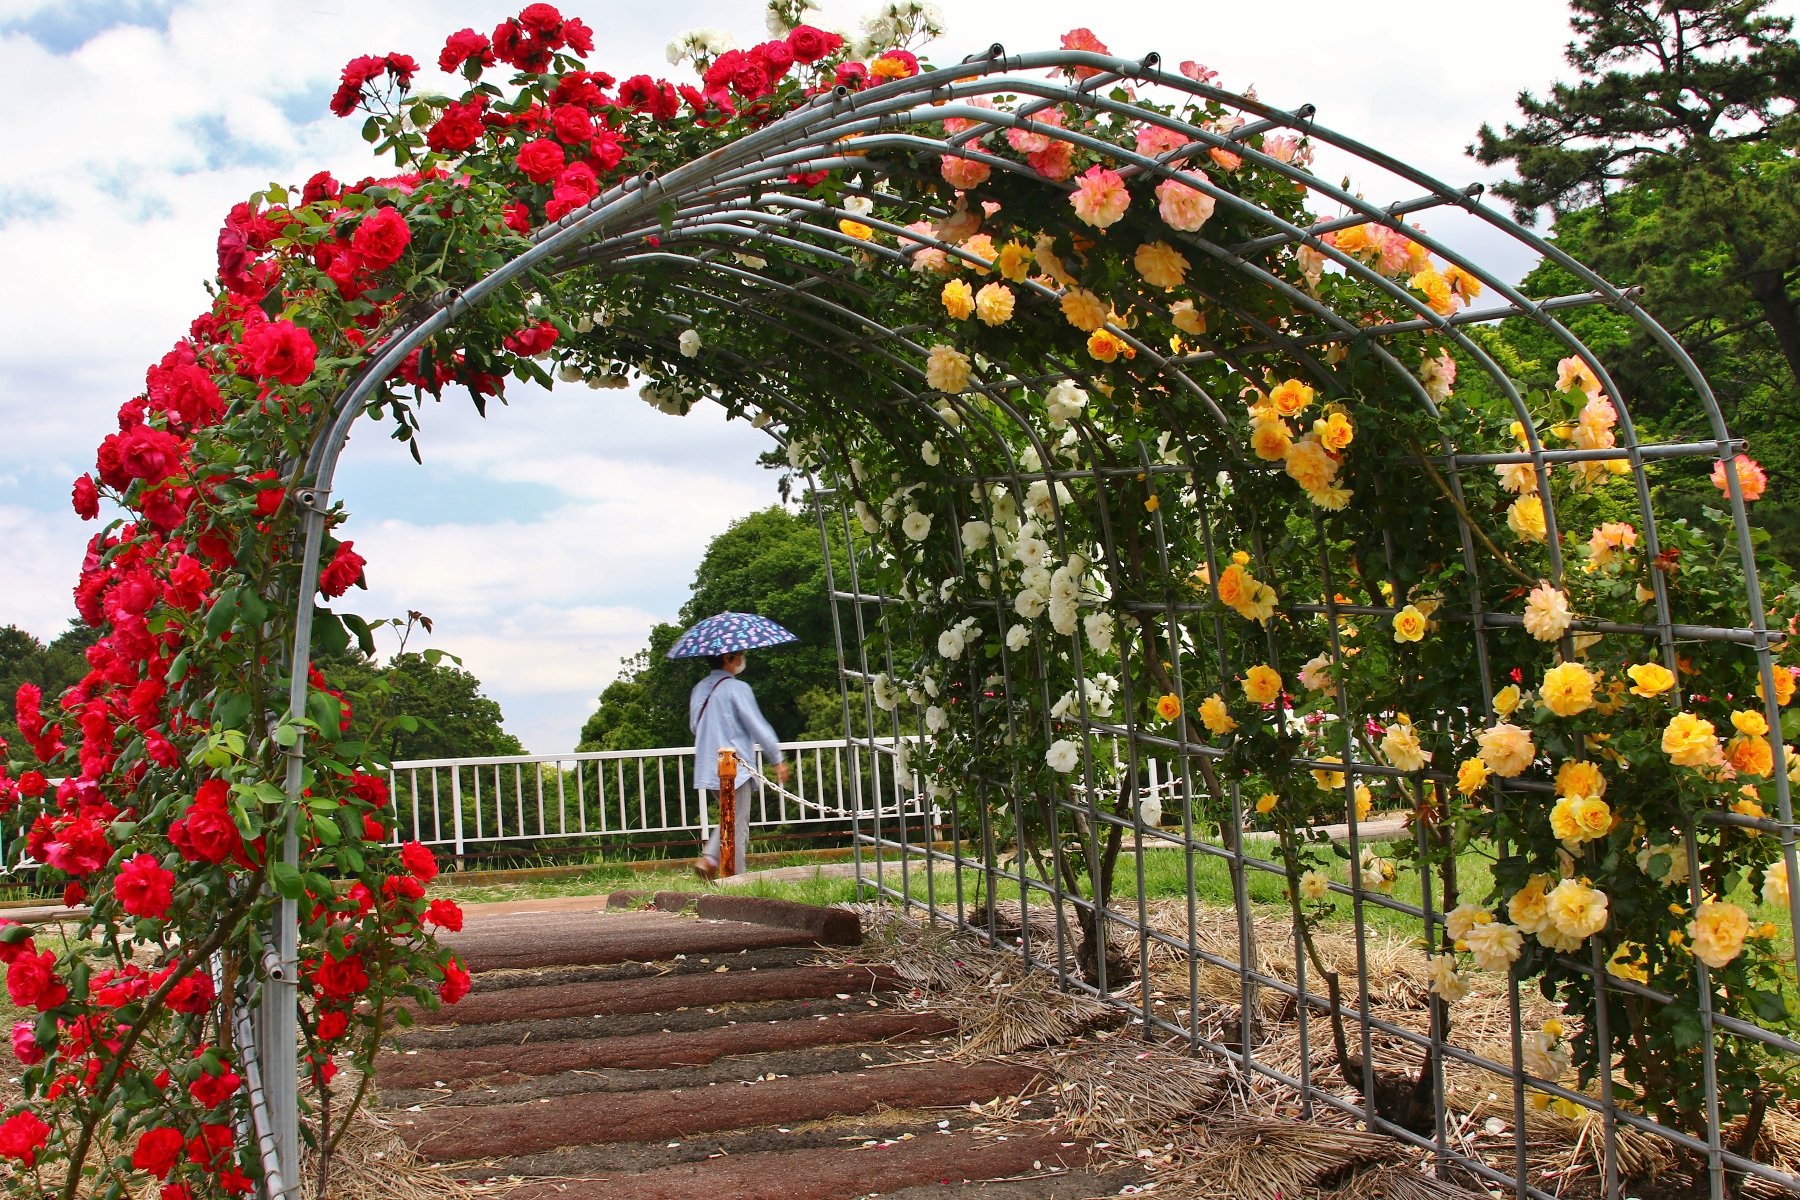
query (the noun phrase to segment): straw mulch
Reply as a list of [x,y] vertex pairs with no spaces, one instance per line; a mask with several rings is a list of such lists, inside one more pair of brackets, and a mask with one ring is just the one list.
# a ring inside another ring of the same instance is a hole
[[[1024,970],[1018,955],[879,904],[857,905],[866,935],[856,957],[889,963],[919,991],[911,1002],[957,1018],[963,1058],[1003,1055],[1044,1069],[1044,1094],[982,1115],[992,1123],[1052,1121],[1109,1155],[1138,1162],[1160,1195],[1337,1200],[1442,1200],[1485,1195],[1488,1187],[1464,1171],[1460,1186],[1436,1177],[1422,1154],[1393,1139],[1363,1132],[1351,1116],[1319,1104],[1305,1118],[1292,1090],[1265,1075],[1241,1073],[1230,1061],[1189,1055],[1187,1037],[1155,1029],[1148,1040],[1130,1015],[1074,992],[1057,991],[1052,973]],[[1152,940],[1146,977],[1114,991],[1122,1001],[1141,1008],[1147,993],[1154,1017],[1219,1043],[1236,1043],[1242,987],[1239,975]],[[1276,991],[1262,988],[1255,1002],[1263,1026],[1251,1049],[1257,1061],[1362,1107],[1361,1091],[1342,1080],[1328,1018],[1322,1008],[1306,1013],[1304,1055],[1299,1006]],[[1444,1064],[1450,1147],[1510,1174],[1514,1155],[1512,1087],[1508,1078],[1451,1060]],[[1573,1119],[1528,1107],[1525,1125],[1530,1182],[1571,1200],[1596,1197],[1601,1189],[1603,1127],[1596,1113]],[[1423,952],[1411,938],[1370,931],[1364,939],[1371,1016],[1423,1034],[1429,1030],[1429,986]],[[1476,972],[1477,991],[1451,1009],[1453,1043],[1501,1063],[1511,1062],[1510,1027],[1504,986]],[[1232,963],[1241,957],[1237,913],[1229,909],[1199,909],[1190,928],[1185,901],[1156,901],[1150,905],[1153,926]],[[1626,1179],[1676,1181],[1682,1166],[1662,1140],[1619,1126],[1614,1133],[1620,1169]],[[1342,977],[1350,1053],[1358,1054],[1356,941],[1347,931],[1315,934],[1322,959]],[[1259,968],[1286,983],[1296,981],[1294,936],[1282,914],[1254,919]],[[1014,944],[1027,925],[1039,958],[1054,958],[1057,930],[1054,913],[1041,905],[1022,915],[1016,902],[1002,905],[996,945]],[[1790,1173],[1800,1166],[1800,1117],[1771,1109],[1756,1149],[1757,1159]],[[1419,1050],[1380,1033],[1370,1040],[1377,1072],[1409,1084],[1423,1065]],[[1521,994],[1522,1020],[1532,1029],[1560,1009],[1531,990]],[[1142,960],[1136,938],[1114,937],[1121,957],[1135,968]],[[1323,995],[1324,984],[1306,963],[1307,991]],[[1064,929],[1070,971],[1076,934]]]
[[[479,1200],[501,1194],[513,1186],[513,1182],[473,1183],[453,1178],[447,1168],[424,1160],[407,1146],[371,1102],[359,1107],[331,1157],[329,1193],[333,1200]],[[334,1112],[352,1100],[361,1078],[354,1069],[344,1069],[332,1082]],[[295,1195],[309,1198],[317,1195],[318,1152],[310,1147],[302,1154],[301,1185]],[[316,1136],[316,1119],[309,1122]]]

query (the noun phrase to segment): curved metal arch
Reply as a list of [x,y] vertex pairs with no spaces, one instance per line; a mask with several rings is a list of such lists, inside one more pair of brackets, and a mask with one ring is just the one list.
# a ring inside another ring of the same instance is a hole
[[[1209,338],[1209,348],[1189,355],[1164,356],[1123,329],[1113,331],[1204,401],[1228,438],[1231,426],[1206,389],[1183,368],[1212,360],[1243,373],[1231,360],[1269,352],[1297,362],[1317,377],[1330,376],[1306,349],[1325,340],[1361,340],[1370,344],[1384,368],[1402,380],[1431,416],[1438,410],[1421,383],[1383,344],[1383,336],[1417,327],[1452,341],[1477,364],[1514,407],[1527,429],[1526,461],[1532,462],[1544,498],[1553,572],[1562,572],[1547,470],[1567,452],[1549,451],[1538,441],[1515,385],[1460,325],[1488,318],[1479,312],[1444,317],[1368,266],[1319,240],[1322,234],[1364,222],[1405,229],[1408,237],[1480,280],[1509,304],[1499,315],[1526,317],[1587,363],[1615,402],[1623,451],[1631,465],[1647,546],[1653,554],[1658,543],[1655,517],[1643,471],[1646,455],[1619,389],[1593,354],[1554,315],[1557,304],[1532,301],[1491,273],[1398,220],[1404,213],[1440,205],[1458,207],[1555,263],[1590,288],[1591,295],[1570,300],[1599,300],[1625,315],[1671,357],[1698,394],[1714,434],[1714,443],[1676,449],[1714,453],[1727,463],[1735,450],[1715,397],[1690,357],[1625,291],[1614,287],[1541,238],[1455,189],[1360,143],[1317,126],[1308,110],[1290,112],[1161,71],[1155,54],[1139,60],[1069,51],[1007,56],[997,46],[988,56],[932,76],[888,83],[856,96],[830,92],[732,144],[659,177],[642,176],[609,189],[590,204],[532,235],[530,249],[463,291],[439,296],[406,325],[391,332],[375,347],[362,372],[337,399],[329,424],[310,448],[293,494],[308,509],[293,671],[295,712],[303,712],[311,610],[328,499],[338,458],[355,418],[403,357],[532,268],[563,261],[570,270],[589,265],[624,272],[649,259],[632,248],[644,231],[660,226],[655,214],[662,203],[679,202],[684,235],[728,232],[848,266],[850,261],[814,242],[744,229],[746,223],[785,224],[823,242],[832,241],[836,232],[728,202],[787,166],[828,164],[846,169],[869,168],[855,150],[844,150],[845,138],[859,149],[906,148],[979,159],[996,169],[1025,174],[1014,162],[969,147],[1007,124],[1097,150],[1133,170],[1184,182],[1272,227],[1270,234],[1228,247],[1198,236],[1186,241],[1262,290],[1274,291],[1336,335],[1291,336],[1285,329],[1238,310],[1235,315],[1264,338],[1262,351]],[[1287,128],[1426,189],[1426,198],[1380,209],[1247,144],[1249,137]],[[1244,255],[1285,246],[1310,248],[1415,316],[1375,328],[1358,327],[1320,298],[1306,293]],[[1349,215],[1300,227],[1213,184],[1203,171],[1182,170],[1182,161],[1200,148],[1224,148],[1342,206]],[[1154,159],[1069,131],[1028,120],[1031,114],[1062,103],[1176,130],[1192,144]],[[1102,96],[1099,89],[1121,80],[1164,87],[1260,120],[1225,134]],[[810,288],[773,286],[761,301],[820,330],[844,332],[831,318],[853,321],[872,336],[856,342],[871,347],[885,341],[919,354],[919,344]],[[1777,724],[1770,647],[1744,502],[1734,472],[1727,470],[1726,485],[1745,578],[1750,640],[1758,658],[1772,724]],[[1005,392],[1024,383],[1008,374],[1006,379],[981,379],[971,387],[1024,433],[1044,469],[1041,478],[1053,478],[1054,449],[1039,438],[1032,415],[1013,406]],[[894,371],[879,376],[901,405],[915,405],[948,426],[923,393],[901,384],[922,372],[898,354],[877,350]],[[741,390],[758,394],[765,413],[797,406],[797,397],[766,380],[767,364],[757,364]],[[1791,878],[1796,877],[1792,812],[1785,770],[1775,771],[1784,854]],[[1017,112],[1005,115],[958,101],[1003,89],[1037,98]],[[1025,70],[1089,67],[1101,73],[1073,87],[1015,77]],[[1675,630],[1664,582],[1653,573],[1659,637],[1666,657],[1673,657]],[[940,123],[947,115],[982,122],[946,138],[936,139],[905,131]],[[990,426],[1014,487],[1036,473],[1021,473],[1006,439]],[[1724,1160],[1714,1111],[1705,1146],[1717,1173]],[[1469,530],[1459,517],[1476,605],[1480,603]],[[949,397],[952,407],[985,423],[990,414],[964,398]],[[1447,444],[1445,457],[1458,488],[1465,456]],[[1485,663],[1487,623],[1476,612],[1477,650]],[[725,266],[692,256],[676,255],[715,275]],[[298,793],[299,746],[290,762],[290,795]],[[1081,378],[1081,368],[1062,363],[1048,377]],[[835,358],[851,362],[845,347],[811,341]],[[1053,522],[1060,540],[1066,527],[1052,487]],[[1201,490],[1199,459],[1189,448],[1185,460]],[[819,217],[845,212],[832,206],[808,202]],[[827,270],[813,276],[839,288],[846,283]],[[1208,522],[1203,522],[1208,563],[1215,563]],[[777,315],[742,306],[759,320],[778,321]],[[882,249],[884,261],[905,260],[905,252]],[[1710,1055],[1713,1013],[1703,1009]],[[700,289],[721,306],[739,302]],[[780,202],[799,210],[801,198],[783,195]],[[968,257],[958,248],[937,242],[943,251]],[[1171,422],[1186,446],[1190,432]],[[1157,516],[1158,546],[1168,554]],[[639,335],[647,346],[656,343],[647,329]],[[1236,308],[1214,297],[1221,312]],[[1138,452],[1148,467],[1147,450],[1140,443]],[[759,277],[759,287],[778,282]]]

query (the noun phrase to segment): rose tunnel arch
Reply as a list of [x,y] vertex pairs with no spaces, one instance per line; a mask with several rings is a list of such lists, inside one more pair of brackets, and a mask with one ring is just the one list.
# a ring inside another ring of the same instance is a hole
[[[1600,1112],[1607,1189],[1619,1186],[1617,1130],[1650,1131],[1700,1158],[1717,1195],[1732,1171],[1800,1187],[1729,1137],[1767,1065],[1799,1050],[1775,1016],[1745,1006],[1792,952],[1735,920],[1734,887],[1790,898],[1796,849],[1781,717],[1792,682],[1779,661],[1795,599],[1760,549],[1746,506],[1757,492],[1701,372],[1633,298],[1479,201],[1312,120],[1214,85],[1206,69],[1079,48],[1019,55],[997,46],[958,65],[914,74],[902,55],[878,86],[820,85],[729,120],[714,96],[649,169],[587,175],[587,193],[527,164],[532,132],[504,124],[453,173],[363,189],[350,225],[398,211],[419,231],[478,204],[527,234],[445,242],[446,286],[400,300],[316,374],[279,450],[294,536],[271,546],[286,645],[285,804],[268,801],[291,879],[319,853],[307,805],[324,771],[311,648],[343,621],[314,607],[322,573],[343,562],[334,472],[356,420],[388,418],[412,437],[410,400],[454,379],[491,394],[500,375],[624,383],[671,413],[708,398],[766,427],[853,552],[834,589],[847,730],[941,811],[956,850],[909,845],[910,827],[877,814],[857,828],[869,888],[987,937],[1203,1054],[1218,1055],[1525,1195],[1526,1107],[1536,1095]],[[262,980],[257,1048],[261,1074],[251,1113],[265,1169],[294,1179],[297,1011],[326,925],[274,893],[284,868],[269,867],[269,945],[231,943],[243,980]],[[1710,439],[1677,444],[1641,442],[1626,394],[1564,314],[1609,311],[1687,380],[1712,420]],[[1376,908],[1414,920],[1433,956],[1429,1032],[1400,1029],[1371,1013],[1363,937]],[[1518,1156],[1498,1163],[1451,1148],[1444,1077],[1450,1067],[1488,1069],[1510,1085]],[[1452,208],[1560,267],[1569,294],[1532,298],[1418,226]],[[1405,835],[1421,902],[1393,899],[1394,857],[1358,832],[1372,793],[1415,816]],[[1654,484],[1714,467],[1724,508],[1703,524],[1660,520]],[[1460,1036],[1458,996],[1481,970],[1510,1009],[1511,1039],[1498,1047]],[[1218,866],[1237,908],[1231,947],[1201,938],[1192,910],[1197,877]],[[1326,969],[1313,936],[1339,897],[1354,915],[1357,977]],[[1290,1075],[1258,1058],[1258,1044],[1282,1021],[1333,1052]],[[1178,861],[1190,902],[1177,926],[1153,923],[1145,864]],[[1292,940],[1259,946],[1249,897],[1264,875],[1286,890]],[[1383,207],[1312,172],[1315,154],[1415,192]],[[1568,1005],[1565,1039],[1522,1025],[1520,995],[1541,983]],[[1183,1004],[1158,1009],[1138,981],[1173,952],[1193,981]],[[574,62],[544,54],[524,85],[563,96]],[[397,113],[385,130],[421,129],[467,99]],[[1493,334],[1502,322],[1547,365],[1524,370]],[[1457,878],[1471,846],[1492,859],[1492,887]],[[1236,977],[1230,1003],[1201,992],[1202,968]],[[1376,1039],[1416,1065],[1396,1089]],[[1692,1013],[1679,1046],[1658,1013]],[[1346,825],[1339,850],[1318,828]]]

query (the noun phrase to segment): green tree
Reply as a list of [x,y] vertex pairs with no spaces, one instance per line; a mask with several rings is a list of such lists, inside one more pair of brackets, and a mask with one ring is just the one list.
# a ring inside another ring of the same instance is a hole
[[[687,718],[689,693],[708,668],[704,660],[668,660],[665,653],[687,626],[723,611],[756,612],[796,633],[798,642],[753,652],[745,678],[755,688],[761,708],[781,737],[794,738],[814,725],[812,706],[803,706],[802,697],[823,688],[835,699],[838,693],[837,666],[824,554],[816,520],[809,511],[793,512],[776,505],[737,520],[707,547],[678,623],[654,626],[648,647],[622,661],[622,674],[602,692],[599,707],[582,728],[580,749],[635,749],[692,744]],[[838,572],[846,574],[839,537],[833,536],[833,556]]]
[[1486,165],[1511,163],[1519,176],[1496,187],[1528,225],[1548,206],[1560,226],[1571,214],[1583,214],[1580,238],[1587,262],[1611,279],[1643,285],[1647,306],[1689,346],[1732,337],[1747,352],[1767,347],[1786,366],[1783,387],[1790,401],[1800,383],[1800,320],[1795,301],[1796,274],[1800,272],[1800,169],[1793,154],[1800,141],[1800,50],[1792,36],[1793,20],[1769,14],[1770,0],[1572,0],[1574,38],[1566,59],[1582,75],[1578,83],[1556,83],[1545,99],[1522,91],[1517,100],[1526,120],[1499,133],[1485,124],[1470,152]]
[[482,691],[481,681],[453,658],[433,651],[396,653],[385,665],[377,665],[353,649],[327,659],[320,668],[332,686],[345,692],[353,708],[350,736],[363,741],[376,720],[384,715],[411,717],[413,730],[390,724],[379,748],[393,760],[512,755],[527,752],[518,739],[505,730],[501,706]]
[[[89,671],[83,651],[97,640],[98,633],[78,620],[71,620],[69,627],[46,647],[30,633],[13,625],[0,628],[0,737],[9,747],[6,756],[29,767],[38,765],[35,756],[20,734],[15,723],[14,701],[20,684],[35,683],[42,691],[45,717],[55,720],[60,712],[56,699]],[[63,722],[63,740],[71,746],[79,742],[79,727],[72,722]]]

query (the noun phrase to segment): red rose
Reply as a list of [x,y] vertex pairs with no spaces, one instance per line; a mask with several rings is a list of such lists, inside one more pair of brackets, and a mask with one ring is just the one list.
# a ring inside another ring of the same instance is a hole
[[410,873],[422,882],[428,882],[438,875],[438,868],[434,853],[421,843],[415,841],[404,844],[401,849],[402,863]]
[[[171,988],[166,997],[167,1006],[173,1011],[192,1015],[206,1013],[216,997],[210,976],[203,972],[195,972],[183,978]],[[155,987],[160,987],[175,969],[171,967],[152,977],[151,983]]]
[[164,602],[174,608],[190,612],[195,611],[203,601],[212,583],[211,575],[197,558],[184,554],[177,559],[163,590]]
[[139,917],[160,919],[166,916],[172,900],[172,891],[175,880],[174,874],[161,866],[153,853],[139,853],[124,864],[114,882],[115,895],[126,912]]
[[666,81],[653,81],[649,75],[639,75],[626,80],[619,85],[619,105],[651,114],[657,120],[668,120],[673,118],[679,110],[679,98],[673,86]]
[[803,64],[810,64],[840,48],[844,44],[841,36],[802,24],[790,31],[787,38],[787,45],[791,52],[794,60]]
[[522,10],[518,17],[518,23],[535,35],[545,37],[554,37],[559,34],[563,21],[561,14],[554,6],[546,3],[532,3]]
[[456,1004],[470,992],[471,983],[469,974],[456,959],[452,958],[444,967],[444,978],[439,987],[439,998],[443,1004]]
[[343,1011],[333,1010],[325,1013],[319,1017],[316,1030],[316,1037],[322,1041],[332,1041],[343,1035],[348,1027],[348,1017]]
[[212,1109],[228,1101],[242,1085],[242,1079],[225,1064],[217,1077],[203,1072],[189,1087],[190,1093],[203,1109]]
[[147,393],[152,404],[187,428],[198,428],[215,423],[223,413],[224,405],[221,394],[209,371],[195,363],[179,363],[166,367],[161,365],[150,368],[147,379]]
[[788,43],[781,41],[769,41],[758,45],[750,51],[750,56],[764,64],[771,80],[777,80],[788,71],[796,60],[795,55]]
[[475,74],[482,68],[496,65],[496,59],[492,50],[490,40],[472,29],[465,29],[449,36],[439,58],[440,70],[446,73],[452,72],[472,61],[478,64]]
[[522,201],[517,201],[506,206],[504,210],[506,227],[522,235],[528,235],[532,228],[530,209],[528,205]]
[[389,797],[389,792],[386,780],[379,776],[358,772],[352,776],[350,787],[352,794],[365,801],[378,806],[385,805]]
[[329,998],[341,1000],[357,996],[369,986],[369,979],[360,955],[353,955],[340,959],[327,953],[322,959],[314,971],[314,981],[322,993]]
[[191,1186],[185,1183],[164,1185],[160,1188],[158,1200],[195,1200]]
[[426,918],[428,922],[453,932],[459,932],[463,929],[464,914],[456,902],[446,899],[436,899],[429,903]]
[[365,814],[363,820],[363,840],[374,843],[384,843],[388,834],[385,827],[379,819],[372,814]]
[[67,988],[58,981],[54,973],[55,955],[50,950],[38,954],[21,954],[14,959],[7,969],[7,990],[13,1005],[22,1008],[36,1007],[43,1012],[60,1005],[68,998]]
[[144,734],[144,756],[158,766],[173,770],[181,761],[181,752],[175,749],[175,744],[152,728]]
[[141,424],[121,436],[118,445],[120,469],[126,477],[150,480],[161,480],[177,473],[184,450],[180,439],[169,433]]
[[768,69],[763,62],[746,56],[731,77],[731,86],[742,96],[752,99],[762,96],[772,90],[769,79]]
[[19,686],[15,695],[15,710],[16,724],[25,737],[35,741],[42,735],[44,724],[40,713],[41,689],[34,683],[24,683]]
[[316,347],[310,333],[289,321],[264,322],[246,335],[238,347],[240,369],[247,368],[251,377],[276,380],[292,387],[304,383],[313,371],[316,354]]
[[12,1045],[15,1055],[21,1063],[28,1066],[37,1064],[45,1060],[47,1054],[36,1044],[33,1024],[21,1021],[14,1025],[12,1033]]
[[17,781],[17,789],[20,795],[27,797],[35,797],[43,794],[47,787],[47,779],[42,773],[36,770],[27,770],[20,775]]
[[[0,963],[9,964],[21,956],[36,955],[35,943],[29,935],[13,943],[0,942]],[[0,920],[0,929],[16,926],[16,922]]]
[[194,801],[183,816],[170,826],[169,835],[171,841],[188,861],[224,862],[242,848],[242,838],[227,804],[230,787],[222,780],[209,780],[201,784]]
[[503,344],[507,350],[522,357],[534,357],[547,351],[554,345],[558,335],[556,327],[548,321],[541,321],[533,326],[528,326],[516,331],[505,339]]
[[563,22],[559,33],[568,46],[579,56],[584,56],[593,51],[593,32],[580,18],[569,18]]
[[309,205],[327,199],[335,200],[340,194],[340,185],[328,171],[320,171],[311,176],[303,187],[302,204]]
[[187,1142],[187,1156],[189,1161],[210,1169],[217,1169],[225,1165],[236,1141],[230,1126],[222,1124],[203,1124],[201,1134]]
[[590,155],[601,171],[610,171],[618,166],[624,155],[623,149],[610,130],[600,130],[589,146]]
[[50,1128],[30,1111],[25,1109],[0,1124],[0,1156],[18,1159],[26,1166],[34,1165],[36,1150],[47,1144]]
[[565,165],[565,155],[561,145],[546,139],[536,139],[522,146],[517,157],[517,165],[531,180],[539,184],[548,183]]
[[734,49],[725,51],[716,57],[703,75],[703,82],[709,92],[721,89],[729,85],[739,67],[748,57],[744,51]]
[[417,879],[409,875],[389,876],[383,883],[383,890],[389,901],[394,904],[416,901],[423,898],[425,894],[424,885]]
[[483,120],[484,108],[483,97],[479,97],[467,104],[453,103],[446,106],[441,116],[428,132],[428,147],[439,153],[463,152],[473,146],[481,136],[485,126]]
[[592,138],[594,131],[592,118],[586,110],[574,104],[565,104],[555,109],[552,115],[552,125],[555,135],[560,141],[570,144],[584,144]]
[[62,902],[64,908],[74,908],[84,903],[87,898],[87,890],[83,884],[76,882],[70,882],[65,887]]
[[320,572],[319,591],[328,598],[337,598],[362,579],[366,561],[363,557],[353,551],[353,542],[345,541],[338,546],[333,558]]
[[392,207],[383,207],[363,220],[352,237],[351,244],[369,269],[379,271],[393,265],[401,256],[410,242],[411,235],[409,226],[400,213]]
[[84,520],[95,520],[99,514],[99,495],[91,474],[84,474],[75,480],[72,491],[72,504],[75,512]]
[[[104,829],[94,821],[83,817],[76,817],[65,820],[57,826],[53,840],[48,843],[46,863],[53,868],[75,875],[84,875],[97,870],[105,864],[111,853]],[[88,730],[84,721],[84,738]]]

